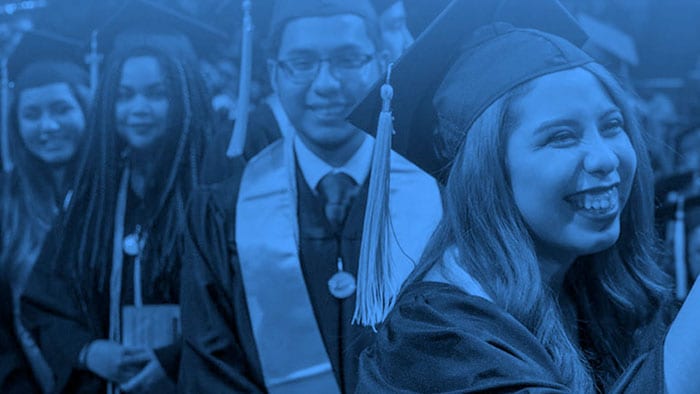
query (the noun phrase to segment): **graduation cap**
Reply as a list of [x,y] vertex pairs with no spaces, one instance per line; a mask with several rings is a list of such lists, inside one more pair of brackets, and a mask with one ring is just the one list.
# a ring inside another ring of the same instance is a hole
[[[240,25],[244,17],[243,6],[243,0],[230,0],[219,2],[213,10],[209,10],[207,17],[207,22],[219,29],[223,29],[230,35],[233,40],[239,40],[236,36],[240,30]],[[268,32],[272,11],[275,1],[273,0],[252,0],[250,11],[256,39],[263,38]],[[234,41],[234,45],[238,45]]]
[[419,0],[403,0],[406,10],[407,18],[407,22],[410,31],[417,35],[424,31],[436,18],[445,8],[450,2],[449,0],[433,0],[429,1]]
[[630,65],[635,66],[639,64],[639,58],[634,40],[631,36],[613,26],[603,22],[590,15],[584,14],[579,14],[578,19],[579,23],[588,35],[591,43],[619,59]]
[[[527,2],[518,0],[452,0],[403,56],[393,69],[391,79],[395,91],[392,103],[395,131],[393,149],[409,159],[433,175],[441,174],[451,159],[436,151],[434,131],[437,121],[436,112],[433,106],[433,99],[446,74],[466,50],[465,42],[475,30],[493,22],[506,22],[517,28],[531,28],[563,37],[575,45],[582,45],[588,37],[567,10],[557,0],[532,0]],[[460,65],[465,68],[459,78],[463,87],[469,87],[463,98],[477,112],[484,109],[509,89],[535,76],[545,68],[547,47],[543,53],[527,53],[522,46],[512,45],[517,52],[478,55],[476,50],[470,61],[462,61]],[[376,130],[381,98],[379,91],[382,83],[378,83],[356,107],[350,116],[350,121],[358,127],[371,133]],[[593,60],[582,51],[576,50],[574,45],[563,43],[572,55],[579,58],[573,63],[580,64]],[[498,36],[505,32],[493,31],[489,35]],[[507,40],[503,44],[506,50],[509,44]]]
[[370,0],[373,5],[375,9],[377,14],[380,15],[389,8],[398,2],[404,0]]
[[[87,87],[88,79],[82,58],[85,49],[80,42],[57,34],[53,32],[38,30],[30,30],[23,33],[17,45],[12,51],[7,60],[7,77],[14,82],[14,90],[18,92],[28,88],[46,85],[58,82],[65,82],[78,87]],[[11,156],[7,117],[3,118],[0,130],[0,148],[4,170],[9,172],[13,167]],[[5,106],[3,113],[8,113],[9,100],[2,100],[1,105]],[[2,91],[4,95],[7,91]]]
[[64,81],[80,85],[87,85],[87,74],[84,63],[84,56],[87,49],[83,42],[44,30],[30,30],[23,35],[19,43],[8,60],[8,71],[11,80],[15,82],[15,89],[19,90],[29,87],[44,85],[53,82]]
[[[381,322],[394,305],[398,290],[391,287],[391,261],[386,244],[391,227],[388,210],[389,172],[389,147],[435,176],[448,167],[465,138],[465,133],[482,112],[511,89],[540,76],[577,67],[594,60],[574,44],[583,44],[587,37],[567,10],[555,0],[453,0],[408,50],[390,72],[390,83],[380,82],[354,110],[349,120],[360,128],[372,133],[377,130],[368,191],[373,198],[366,209],[358,273],[358,291],[354,322],[371,326]],[[438,112],[441,124],[446,121],[460,134],[446,136],[434,134]],[[447,153],[435,150],[435,139],[447,139]],[[392,129],[396,129],[396,137],[392,146]]]
[[118,50],[126,50],[143,46],[157,47],[176,56],[186,56],[194,59],[197,53],[202,54],[228,38],[227,34],[202,22],[174,10],[164,5],[149,0],[127,0],[97,30],[99,44],[103,53],[108,53]]
[[700,196],[698,192],[698,185],[700,185],[700,172],[697,169],[668,174],[657,179],[655,183],[655,195],[657,207],[655,212],[657,219],[672,219],[677,202],[678,196],[682,195],[685,196],[685,209],[692,208],[700,206]]
[[355,0],[351,1],[345,0],[275,0],[272,12],[270,27],[270,36],[276,32],[283,25],[293,19],[308,17],[322,17],[343,14],[355,14],[373,23],[377,22],[377,14],[372,3],[368,0]]
[[694,180],[697,176],[697,171],[683,171],[681,172],[673,173],[662,177],[656,180],[655,185],[655,194],[659,200],[663,200],[670,192],[681,192],[691,186]]

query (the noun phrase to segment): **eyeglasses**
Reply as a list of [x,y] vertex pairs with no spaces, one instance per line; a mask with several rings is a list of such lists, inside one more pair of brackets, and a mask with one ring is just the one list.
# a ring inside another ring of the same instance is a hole
[[323,58],[312,56],[295,57],[283,60],[277,60],[277,63],[295,83],[307,83],[313,81],[318,75],[322,63],[328,63],[331,75],[338,80],[346,80],[358,77],[365,67],[376,56],[373,54],[347,54]]

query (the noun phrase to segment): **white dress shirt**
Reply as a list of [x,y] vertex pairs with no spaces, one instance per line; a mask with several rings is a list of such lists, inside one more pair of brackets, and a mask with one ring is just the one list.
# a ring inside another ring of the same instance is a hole
[[332,173],[343,173],[351,177],[358,185],[362,185],[366,179],[370,171],[373,149],[374,139],[365,135],[362,145],[346,163],[339,167],[334,167],[324,161],[311,151],[298,136],[294,136],[294,147],[297,161],[301,170],[303,177],[313,192],[316,193],[316,188],[323,177]]

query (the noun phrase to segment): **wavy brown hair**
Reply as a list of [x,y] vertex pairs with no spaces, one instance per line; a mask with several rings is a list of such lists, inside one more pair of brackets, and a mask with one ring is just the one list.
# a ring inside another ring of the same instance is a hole
[[[582,67],[597,77],[615,103],[621,108],[625,121],[627,134],[637,154],[637,168],[630,197],[621,214],[621,235],[612,247],[602,252],[578,258],[567,273],[565,285],[577,304],[579,321],[583,323],[590,338],[589,348],[584,348],[567,334],[559,307],[552,290],[542,280],[532,237],[516,205],[509,182],[505,150],[507,139],[519,120],[512,104],[529,91],[529,83],[518,86],[499,99],[480,115],[467,132],[463,144],[453,163],[444,192],[444,215],[426,250],[421,262],[409,281],[419,280],[433,267],[439,268],[446,250],[457,247],[460,266],[479,282],[494,302],[515,317],[537,337],[561,370],[561,379],[575,392],[594,392],[597,385],[608,388],[637,355],[648,349],[661,337],[665,323],[659,321],[657,312],[670,302],[670,280],[657,264],[657,240],[654,228],[653,175],[642,131],[619,83],[601,65],[589,64]],[[443,121],[439,126],[441,132],[466,134],[464,130],[454,130],[452,123]],[[593,357],[597,359],[595,369],[589,365]]]
[[[9,277],[16,281],[27,275],[43,243],[45,235],[50,229],[63,207],[66,194],[74,185],[74,175],[84,152],[88,133],[83,133],[83,138],[74,155],[68,162],[54,165],[46,163],[27,149],[20,134],[18,109],[19,97],[23,90],[18,90],[10,107],[9,130],[9,143],[15,165],[11,173],[0,175],[0,269],[8,272]],[[47,72],[54,68],[68,67],[84,74],[84,78],[80,75],[74,75],[64,81],[60,79],[63,74],[47,80],[47,85],[53,83],[65,83],[78,103],[81,111],[87,121],[89,100],[85,93],[87,86],[80,83],[82,78],[87,85],[87,75],[79,66],[58,61],[41,61],[30,65],[21,73],[20,78],[30,79],[31,75],[25,74],[40,71]],[[65,174],[60,185],[53,183],[51,172],[58,166],[62,167]]]

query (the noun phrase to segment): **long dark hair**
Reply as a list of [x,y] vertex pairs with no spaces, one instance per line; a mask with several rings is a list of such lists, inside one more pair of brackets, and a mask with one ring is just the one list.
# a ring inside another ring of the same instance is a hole
[[[20,135],[19,120],[19,96],[25,88],[47,85],[53,83],[65,83],[78,103],[83,116],[87,119],[89,102],[86,92],[86,86],[82,84],[82,76],[75,74],[86,73],[79,66],[59,61],[42,61],[28,65],[20,75],[15,97],[11,104],[9,124],[9,143],[15,165],[11,173],[3,175],[0,181],[0,262],[2,271],[9,270],[8,276],[17,280],[29,272],[20,273],[32,265],[47,232],[63,207],[67,193],[73,186],[73,177],[85,149],[86,133],[72,158],[68,162],[56,165],[47,163],[29,151]],[[57,166],[62,166],[65,173],[61,185],[54,184],[51,173]],[[47,73],[56,70],[52,76],[36,76],[32,73]]]
[[[571,289],[579,311],[578,320],[585,322],[592,341],[592,349],[601,359],[595,370],[591,369],[582,349],[566,332],[560,310],[552,292],[542,280],[533,241],[513,197],[505,160],[505,142],[517,123],[517,117],[510,108],[513,101],[527,92],[528,84],[517,87],[495,102],[480,116],[466,133],[466,138],[453,164],[444,193],[445,208],[443,218],[427,247],[421,262],[408,281],[420,280],[433,267],[442,269],[445,253],[455,249],[460,267],[475,279],[494,302],[514,316],[538,338],[561,370],[561,378],[575,392],[593,392],[595,381],[607,387],[640,352],[648,348],[662,330],[655,330],[650,336],[645,328],[655,324],[658,310],[670,300],[669,278],[656,264],[657,246],[653,222],[653,176],[642,132],[620,86],[603,67],[595,64],[581,66],[596,76],[623,112],[628,136],[637,154],[637,167],[630,198],[621,215],[621,234],[615,245],[605,251],[577,259],[567,274],[565,286]],[[453,135],[463,130],[440,130]],[[450,124],[440,124],[441,128],[450,128]]]
[[[41,259],[51,260],[53,271],[59,271],[74,284],[77,298],[83,302],[82,310],[90,316],[105,308],[100,302],[108,291],[116,207],[121,175],[131,159],[128,144],[116,132],[115,104],[124,63],[131,57],[153,56],[158,62],[164,75],[169,103],[168,130],[160,143],[161,147],[152,182],[148,184],[144,195],[145,211],[148,217],[144,225],[150,233],[144,252],[146,291],[170,294],[178,292],[179,266],[175,265],[178,243],[178,236],[184,227],[184,205],[191,191],[197,184],[204,135],[209,132],[209,108],[203,85],[193,65],[153,46],[126,49],[111,56],[107,62],[97,91],[93,114],[89,123],[90,142],[88,151],[79,171],[78,185],[62,226],[63,230],[54,237],[55,244],[44,249]],[[54,247],[54,257],[49,254]]]

